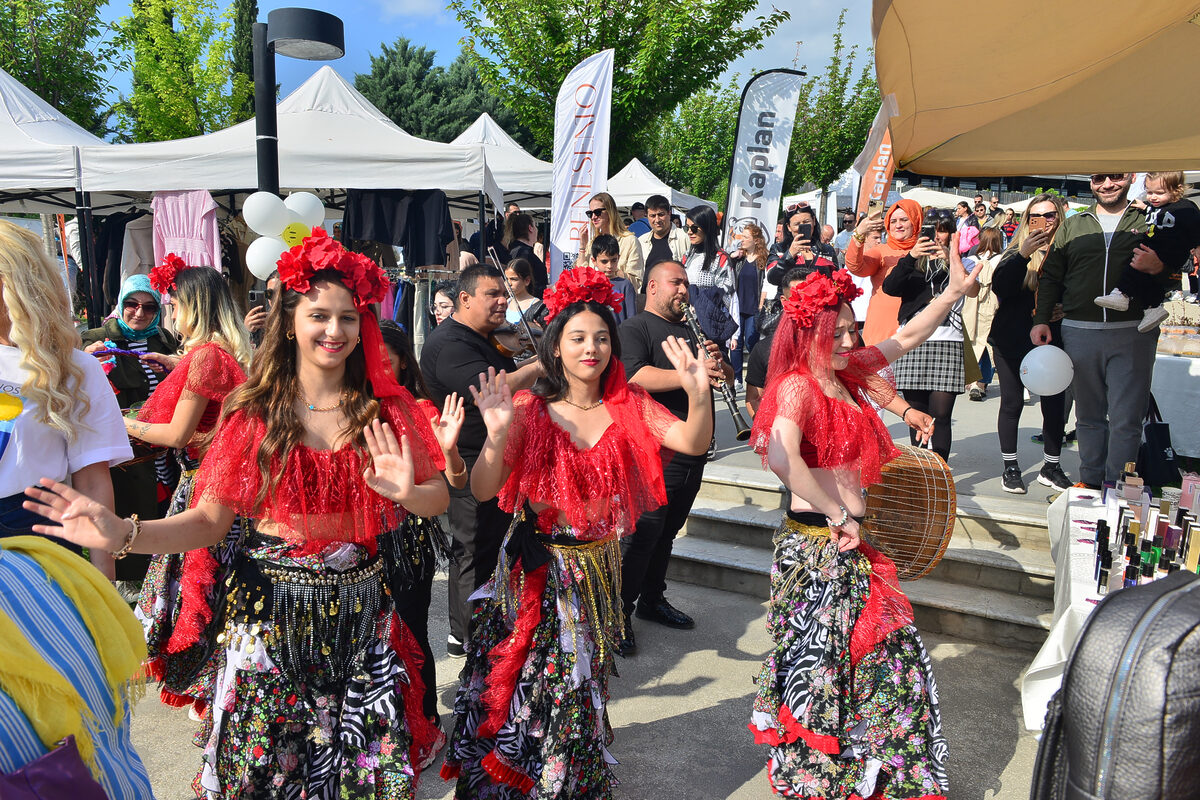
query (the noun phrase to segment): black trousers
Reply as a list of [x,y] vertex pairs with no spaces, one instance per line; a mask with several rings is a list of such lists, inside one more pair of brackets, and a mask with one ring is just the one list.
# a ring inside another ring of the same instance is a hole
[[652,604],[662,599],[666,588],[666,574],[674,539],[686,521],[702,481],[706,455],[690,456],[676,453],[664,467],[664,481],[667,498],[665,505],[640,517],[633,533],[622,541],[622,597],[625,614],[631,614],[640,597],[642,604]]
[[430,718],[438,718],[437,705],[437,683],[434,659],[428,636],[428,620],[435,566],[432,560],[425,564],[425,569],[413,586],[407,589],[392,593],[397,614],[414,635],[421,649],[424,661],[420,670],[425,689],[423,700],[423,713]]
[[[1000,382],[1001,394],[997,425],[998,436],[1002,453],[1016,453],[1019,420],[1024,404],[1024,388],[1019,372],[1022,359],[995,350],[996,367]],[[1042,414],[1042,429],[1044,454],[1052,456],[1060,456],[1067,411],[1066,399],[1067,391],[1051,396],[1039,396]]]
[[451,489],[448,517],[450,527],[452,560],[449,570],[448,600],[451,635],[465,643],[469,640],[471,616],[475,606],[468,599],[472,593],[490,579],[496,567],[499,549],[513,516],[500,510],[496,499],[481,503],[475,500],[468,488],[464,490]]
[[[914,409],[929,414],[934,420],[934,430],[931,442],[931,449],[947,462],[952,444],[952,414],[957,394],[944,391],[914,390],[906,389],[901,391],[904,398]],[[910,441],[913,446],[918,446],[918,435],[916,430],[909,428]]]
[[1146,274],[1126,264],[1115,288],[1138,303],[1145,309],[1161,305],[1166,295],[1165,287],[1156,276]]

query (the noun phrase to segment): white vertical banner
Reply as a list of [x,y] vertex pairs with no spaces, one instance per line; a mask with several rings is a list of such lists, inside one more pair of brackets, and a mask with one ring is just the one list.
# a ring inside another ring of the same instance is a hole
[[551,252],[550,281],[554,283],[563,270],[571,267],[578,252],[581,234],[588,221],[586,213],[592,195],[605,190],[607,181],[614,57],[614,51],[608,48],[579,63],[566,78],[558,93],[555,110],[553,176],[550,247]]
[[769,242],[773,239],[782,193],[784,175],[804,73],[793,70],[780,69],[760,73],[752,78],[744,88],[731,167],[729,188],[724,219],[723,242],[730,242],[732,233],[740,231],[746,222],[756,222]]

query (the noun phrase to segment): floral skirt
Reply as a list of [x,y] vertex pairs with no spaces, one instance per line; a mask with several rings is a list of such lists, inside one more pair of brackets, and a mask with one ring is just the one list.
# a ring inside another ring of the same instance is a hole
[[[135,614],[142,622],[147,644],[147,672],[160,682],[160,697],[163,703],[176,707],[194,704],[201,713],[211,700],[217,665],[215,638],[223,625],[219,595],[242,534],[242,521],[237,519],[221,544],[181,554],[158,554],[151,559]],[[190,506],[196,466],[181,459],[181,477],[169,504],[167,517],[182,513]]]
[[523,515],[517,514],[492,581],[479,591],[487,600],[476,613],[467,658],[455,704],[455,726],[441,773],[446,780],[457,777],[456,798],[557,798],[579,800],[612,797],[614,760],[606,748],[614,740],[607,713],[609,671],[615,672],[612,654],[621,637],[619,544],[614,537],[597,542],[561,544],[569,529],[555,527],[555,537],[537,536],[543,548],[515,547],[513,531],[523,524]]
[[931,800],[949,795],[945,765],[947,753],[930,659],[912,622],[911,607],[896,583],[895,566],[865,543],[855,550],[840,554],[826,527],[809,526],[787,518],[776,533],[767,628],[775,644],[760,672],[750,727],[757,741],[771,746],[768,774],[772,789],[781,796],[803,798],[874,798]]

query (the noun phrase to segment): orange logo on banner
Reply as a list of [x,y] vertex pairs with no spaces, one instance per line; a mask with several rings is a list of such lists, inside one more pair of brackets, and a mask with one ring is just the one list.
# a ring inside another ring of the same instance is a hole
[[879,201],[885,205],[895,169],[890,129],[885,129],[879,144],[861,179],[860,188],[856,209],[858,213],[866,213],[870,201]]

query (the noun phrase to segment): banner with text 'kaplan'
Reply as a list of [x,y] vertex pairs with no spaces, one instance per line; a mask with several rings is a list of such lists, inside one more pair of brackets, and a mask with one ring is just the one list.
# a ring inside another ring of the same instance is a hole
[[872,125],[863,149],[854,162],[853,169],[862,176],[856,202],[856,213],[861,214],[868,213],[869,204],[874,201],[886,206],[895,167],[889,123],[891,117],[897,115],[895,95],[888,95],[883,100]]
[[732,234],[741,230],[747,222],[756,222],[768,242],[773,241],[783,186],[784,175],[804,73],[794,70],[780,69],[760,73],[752,78],[743,91],[737,133],[731,165],[730,181],[723,227],[723,241],[727,248],[731,246]]
[[598,53],[579,63],[565,79],[557,97],[555,112],[553,175],[550,248],[551,252],[550,281],[555,282],[563,270],[571,267],[578,252],[581,234],[588,221],[586,213],[592,195],[605,189],[607,181],[614,51],[610,49]]

